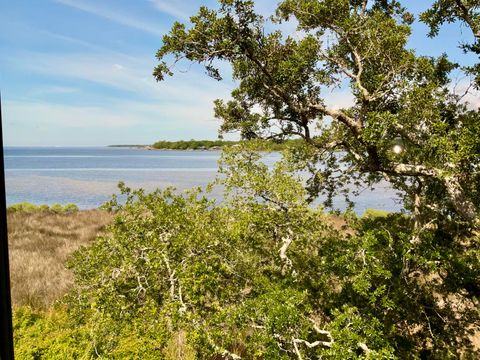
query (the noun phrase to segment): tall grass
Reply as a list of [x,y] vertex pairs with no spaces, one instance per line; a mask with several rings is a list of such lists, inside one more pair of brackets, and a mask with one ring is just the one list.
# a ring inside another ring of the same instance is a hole
[[40,309],[47,309],[69,289],[73,281],[72,275],[65,267],[65,262],[68,256],[82,245],[86,245],[96,237],[112,219],[111,214],[98,210],[64,213],[42,212],[9,212],[7,221],[8,225],[11,285],[12,291],[12,301],[15,306],[28,305]]

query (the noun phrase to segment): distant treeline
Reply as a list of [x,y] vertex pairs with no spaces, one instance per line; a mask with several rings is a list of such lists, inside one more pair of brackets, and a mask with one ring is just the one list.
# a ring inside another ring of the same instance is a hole
[[[240,141],[209,140],[192,140],[185,141],[184,140],[178,141],[158,141],[151,146],[155,149],[185,150],[209,150],[220,149],[223,147],[237,145]],[[285,146],[293,144],[301,140],[296,139],[294,140],[287,140],[279,142],[275,141],[262,141],[260,148],[267,151],[277,151],[282,150]]]
[[178,141],[158,141],[151,146],[155,149],[160,149],[183,150],[206,150],[211,149],[220,148],[224,146],[230,146],[239,143],[236,141],[208,140],[192,140],[194,139],[186,141],[182,140]]
[[[215,150],[220,149],[226,146],[231,146],[239,144],[242,142],[246,142],[248,140],[237,141],[215,140],[192,140],[168,141],[163,140],[155,142],[153,145],[130,145],[126,144],[114,145],[109,145],[109,147],[126,148],[142,148],[164,150]],[[290,139],[281,141],[273,140],[254,140],[257,144],[257,149],[267,151],[280,151],[289,145],[295,145],[303,141],[300,139]]]

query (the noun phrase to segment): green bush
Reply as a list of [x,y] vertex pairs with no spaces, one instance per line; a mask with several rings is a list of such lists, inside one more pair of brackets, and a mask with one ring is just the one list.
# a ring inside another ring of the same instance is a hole
[[60,214],[61,213],[71,213],[79,211],[78,205],[70,203],[63,206],[57,203],[50,206],[45,204],[40,205],[36,205],[26,202],[21,202],[23,203],[13,204],[7,208],[8,212],[34,213],[37,212],[51,212]]
[[94,350],[91,343],[88,338],[88,328],[72,323],[64,309],[59,308],[54,311],[46,312],[36,311],[28,307],[23,307],[15,309],[13,316],[13,321],[15,352],[15,357],[19,359],[31,360],[42,359],[85,359],[92,358],[94,354]]
[[364,213],[362,216],[364,218],[368,218],[372,219],[377,218],[384,218],[390,215],[392,213],[382,210],[368,208]]
[[70,203],[63,206],[63,212],[69,212],[67,213],[78,212],[79,210],[79,209],[77,205],[72,203]]
[[36,205],[26,202],[21,202],[23,203],[14,204],[8,207],[7,210],[11,212],[27,212],[29,213],[38,211],[42,211],[45,209]]
[[162,339],[158,340],[162,330],[156,327],[157,333],[152,332],[139,334],[132,327],[125,323],[120,329],[116,323],[104,318],[94,322],[83,323],[71,320],[74,318],[63,307],[58,306],[48,312],[36,311],[28,307],[21,307],[14,310],[13,319],[15,354],[16,358],[29,360],[44,359],[91,359],[99,357],[99,353],[103,352],[108,341],[114,342],[114,347],[108,348],[109,359],[144,359],[151,360],[163,358],[163,352],[158,348],[158,344],[166,341]]
[[43,205],[39,205],[38,210],[42,212],[49,211],[49,209],[50,209],[48,205],[44,204]]
[[50,206],[50,211],[56,213],[63,213],[64,211],[64,209],[62,205],[57,203],[54,204]]

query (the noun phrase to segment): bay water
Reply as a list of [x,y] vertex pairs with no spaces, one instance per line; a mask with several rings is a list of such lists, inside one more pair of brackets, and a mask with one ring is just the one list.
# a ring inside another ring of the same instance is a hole
[[[29,202],[34,204],[75,203],[82,209],[96,208],[111,198],[111,194],[118,193],[117,183],[122,180],[130,188],[143,188],[148,191],[171,186],[181,191],[197,186],[204,187],[217,177],[217,162],[220,156],[220,151],[195,151],[151,150],[136,148],[90,147],[4,147],[4,153],[7,205],[22,202]],[[397,211],[402,209],[397,197],[386,183],[380,183],[374,191],[365,188],[356,199],[355,211],[360,215],[368,208],[372,208],[390,211]],[[273,152],[265,157],[266,164],[272,164],[281,157]],[[221,189],[216,188],[211,196],[221,199]],[[335,206],[341,209],[345,208],[345,204],[341,199],[337,199]]]

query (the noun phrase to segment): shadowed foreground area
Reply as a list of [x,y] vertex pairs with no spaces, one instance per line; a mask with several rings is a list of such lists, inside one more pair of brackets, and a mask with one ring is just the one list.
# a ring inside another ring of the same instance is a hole
[[68,256],[82,245],[86,245],[96,237],[105,227],[111,221],[112,217],[108,212],[96,210],[58,214],[51,212],[8,212],[8,225],[10,256],[12,295],[12,301],[15,306],[29,305],[36,308],[47,309],[69,289],[73,282],[73,277],[70,271],[65,268],[65,262]]

